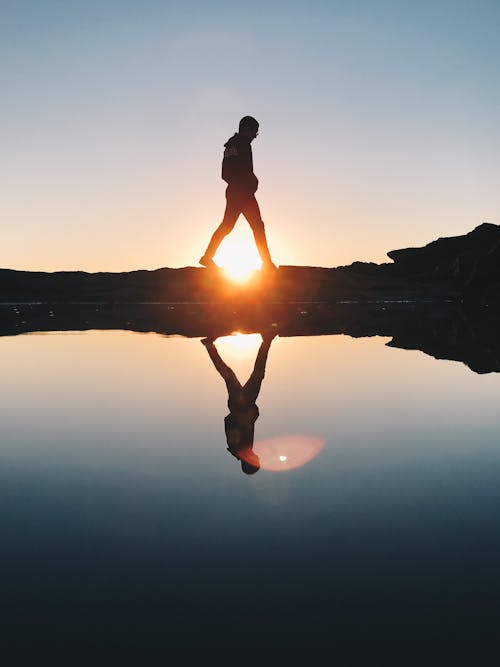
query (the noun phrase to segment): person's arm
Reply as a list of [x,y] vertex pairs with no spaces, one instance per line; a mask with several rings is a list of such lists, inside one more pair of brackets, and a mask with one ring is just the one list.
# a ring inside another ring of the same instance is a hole
[[233,145],[225,147],[222,163],[222,179],[229,184],[235,184],[240,180],[241,174],[240,158],[237,146]]
[[253,193],[257,190],[258,184],[258,180],[253,171],[253,163],[251,145],[241,141],[236,142],[225,148],[222,164],[222,177],[228,184],[244,191]]
[[272,341],[276,335],[275,333],[267,334],[268,333],[262,335],[263,339],[256,358],[253,371],[250,377],[243,387],[245,394],[250,401],[255,402],[257,399],[265,373],[266,364],[269,351]]

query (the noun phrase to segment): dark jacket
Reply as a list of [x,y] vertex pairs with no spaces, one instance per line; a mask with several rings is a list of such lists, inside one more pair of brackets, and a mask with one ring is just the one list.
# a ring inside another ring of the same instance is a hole
[[253,164],[251,144],[249,138],[235,133],[224,145],[224,154],[222,162],[222,179],[227,182],[230,187],[244,193],[254,194],[258,187],[258,180],[253,171]]

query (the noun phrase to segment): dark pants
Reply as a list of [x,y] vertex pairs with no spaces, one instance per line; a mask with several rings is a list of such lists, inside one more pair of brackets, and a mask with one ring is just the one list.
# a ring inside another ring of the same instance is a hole
[[235,225],[240,214],[243,214],[251,227],[259,254],[263,263],[268,263],[272,261],[268,247],[267,242],[264,225],[261,216],[259,206],[254,194],[243,193],[228,187],[226,190],[226,207],[222,223],[217,228],[212,237],[205,253],[205,257],[212,259],[223,239],[231,232]]
[[233,370],[224,362],[220,356],[218,351],[213,343],[206,344],[206,349],[216,369],[222,377],[224,379],[228,393],[228,404],[231,411],[233,405],[247,407],[255,404],[258,396],[265,373],[266,365],[269,351],[273,338],[267,337],[263,339],[256,357],[253,370],[250,376],[244,385],[241,384]]

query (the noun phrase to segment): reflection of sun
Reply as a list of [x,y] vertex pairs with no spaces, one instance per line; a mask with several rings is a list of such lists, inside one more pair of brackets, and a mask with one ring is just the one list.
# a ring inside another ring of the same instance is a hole
[[229,336],[219,337],[217,340],[217,344],[225,354],[233,355],[238,358],[247,357],[253,355],[260,345],[262,341],[262,338],[260,334],[242,334],[238,332],[234,332],[234,334]]
[[214,258],[215,262],[224,270],[228,277],[237,282],[244,282],[250,278],[253,272],[261,268],[261,261],[255,246],[254,242],[241,238],[227,239],[227,241],[220,246]]
[[215,343],[218,350],[224,360],[232,369],[238,378],[242,383],[250,377],[258,350],[262,342],[262,338],[260,334],[242,334],[235,331],[232,335],[218,337]]

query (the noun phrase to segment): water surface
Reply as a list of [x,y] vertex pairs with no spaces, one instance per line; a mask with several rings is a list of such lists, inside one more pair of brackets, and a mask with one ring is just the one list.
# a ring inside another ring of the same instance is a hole
[[[229,412],[227,387],[200,339],[123,331],[86,331],[1,337],[0,354],[4,389],[0,409],[0,495],[2,503],[2,599],[10,645],[20,655],[54,647],[71,652],[78,646],[99,655],[137,650],[141,655],[210,654],[234,648],[266,655],[320,654],[339,645],[418,640],[493,640],[498,634],[500,465],[498,401],[500,377],[495,372],[479,375],[457,361],[438,361],[420,352],[387,347],[390,337],[353,338],[342,335],[273,337],[257,399],[258,415],[254,424],[254,450],[262,452],[270,442],[283,447],[283,469],[243,473],[241,462],[228,448],[224,421]],[[214,348],[243,384],[251,374],[262,339],[260,334],[216,338]],[[287,445],[299,436],[299,448],[316,443],[292,469],[287,466]]]

